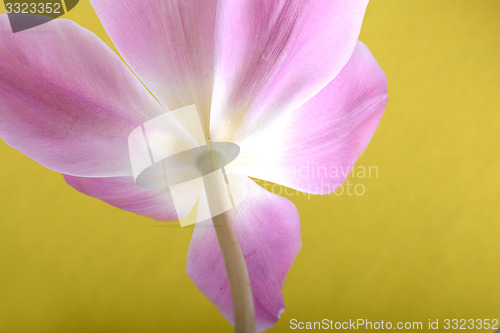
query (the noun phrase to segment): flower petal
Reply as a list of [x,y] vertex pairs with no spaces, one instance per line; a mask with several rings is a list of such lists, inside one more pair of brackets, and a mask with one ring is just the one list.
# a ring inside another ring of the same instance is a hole
[[132,177],[115,177],[97,178],[77,177],[64,175],[66,182],[75,189],[82,193],[101,200],[115,207],[161,221],[174,221],[178,219],[172,201],[169,190],[151,190],[138,187]]
[[[296,207],[287,199],[273,194],[265,190],[247,177],[240,176],[239,185],[246,188],[249,192],[247,197],[236,208],[229,212],[235,225],[239,241],[243,251],[248,269],[254,297],[256,320],[256,325],[259,332],[271,327],[279,318],[284,309],[284,303],[281,291],[286,276],[301,246],[300,233],[300,220]],[[224,263],[213,226],[212,221],[196,223],[188,254],[187,271],[189,276],[203,294],[217,306],[223,316],[233,324],[233,311],[230,290]]]
[[355,47],[368,0],[289,0],[240,0],[221,0],[217,16],[215,56],[216,66],[212,101],[211,133],[215,141],[227,141],[238,142],[285,112],[297,108],[327,85],[340,71],[349,59]]
[[0,15],[0,136],[9,145],[48,168],[58,172],[81,176],[123,176],[131,173],[128,151],[128,134],[144,121],[162,112],[161,106],[113,51],[93,33],[68,20],[58,19],[23,32],[11,33],[7,15]]
[[240,144],[242,154],[232,163],[235,169],[252,177],[273,182],[305,192],[319,194],[331,193],[345,182],[359,156],[363,153],[375,131],[382,116],[387,102],[387,83],[385,75],[368,49],[363,43],[359,42],[350,60],[338,76],[320,92],[305,104],[280,122],[276,122],[259,133]]
[[214,63],[214,31],[217,0],[194,1],[178,0],[169,1],[147,0],[91,0],[92,5],[105,29],[120,53],[133,70],[160,101],[170,110],[194,104],[200,113],[205,130],[208,130],[208,117],[210,105]]

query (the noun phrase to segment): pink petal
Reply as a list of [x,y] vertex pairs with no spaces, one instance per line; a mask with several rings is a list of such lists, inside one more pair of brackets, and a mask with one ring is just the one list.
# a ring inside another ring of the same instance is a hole
[[[301,246],[300,233],[300,221],[298,213],[295,207],[289,200],[266,191],[247,177],[242,177],[241,184],[250,192],[243,202],[230,212],[246,261],[253,291],[255,307],[257,328],[259,332],[271,327],[279,318],[285,307],[281,292],[285,278]],[[223,316],[233,324],[233,313],[231,296],[224,264],[212,222],[196,223],[188,254],[187,271],[189,276],[203,294],[217,306]]]
[[223,0],[220,4],[217,17],[215,60],[216,69],[214,81],[211,123],[211,131],[215,141],[229,141],[238,142],[286,111],[295,109],[318,92],[337,75],[349,59],[355,47],[368,0],[313,0],[309,1],[295,0],[243,0],[239,1]]
[[366,46],[359,42],[350,60],[338,76],[319,93],[281,122],[273,124],[257,135],[240,144],[242,154],[233,164],[235,169],[252,177],[270,181],[305,192],[323,194],[332,192],[345,182],[359,156],[363,153],[375,131],[382,116],[387,102],[387,81],[384,73]]
[[214,66],[214,31],[217,0],[194,1],[178,0],[169,1],[147,0],[91,0],[92,5],[107,32],[120,53],[133,70],[160,101],[171,110],[196,103],[198,110],[203,116],[202,122],[207,130]]
[[82,193],[101,200],[115,207],[160,221],[173,221],[177,220],[177,215],[174,208],[169,191],[149,190],[138,187],[132,177],[118,177],[96,178],[77,177],[64,175],[66,182],[71,186]]
[[133,129],[144,121],[162,112],[162,108],[115,53],[110,50],[99,38],[89,31],[68,20],[58,19],[23,32],[12,33],[6,15],[0,15],[0,135],[6,143],[46,167],[58,172],[81,176],[117,176],[131,174],[128,152],[128,135]]

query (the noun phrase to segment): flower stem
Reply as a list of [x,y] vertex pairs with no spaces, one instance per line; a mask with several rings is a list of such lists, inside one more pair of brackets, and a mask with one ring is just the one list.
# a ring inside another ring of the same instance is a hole
[[[231,216],[227,211],[212,218],[222,255],[224,260],[230,288],[233,307],[234,319],[235,333],[255,333],[255,312],[252,291],[248,271],[244,257]],[[204,180],[207,199],[209,207],[216,207],[217,202],[222,196],[223,191],[228,190],[227,184],[221,184],[215,181]],[[212,171],[217,169],[215,158],[209,142],[210,151],[209,149],[210,162]],[[223,166],[221,171],[225,174]]]
[[212,218],[222,254],[224,259],[230,287],[233,305],[235,329],[235,333],[255,333],[255,315],[253,299],[250,281],[243,253],[240,246],[233,223],[230,218],[230,216],[227,212]]

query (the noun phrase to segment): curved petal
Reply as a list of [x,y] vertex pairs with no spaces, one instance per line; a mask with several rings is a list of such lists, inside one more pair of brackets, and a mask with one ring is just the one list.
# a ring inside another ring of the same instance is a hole
[[163,111],[161,106],[113,51],[93,33],[68,20],[58,19],[23,32],[11,33],[7,15],[0,15],[0,136],[9,145],[46,167],[58,172],[81,176],[118,176],[131,174],[128,150],[128,135],[137,125]]
[[78,191],[82,193],[101,200],[115,207],[160,221],[173,221],[177,220],[177,215],[173,204],[169,190],[151,190],[138,187],[132,177],[116,177],[96,178],[76,177],[67,175],[63,175],[67,183]]
[[[259,332],[271,327],[279,318],[284,309],[284,303],[281,291],[286,276],[301,246],[300,233],[300,221],[298,213],[294,205],[287,199],[273,194],[265,190],[247,177],[241,177],[240,186],[244,186],[249,193],[245,200],[230,212],[248,268],[254,299],[257,328]],[[233,311],[230,290],[224,263],[213,226],[212,221],[196,223],[189,249],[187,263],[187,272],[189,276],[203,294],[217,306],[223,316],[233,324]]]
[[387,102],[387,83],[385,75],[368,49],[363,43],[359,42],[350,60],[338,76],[319,93],[297,110],[260,133],[240,144],[242,154],[233,163],[234,168],[252,177],[266,180],[309,193],[324,194],[333,192],[345,182],[358,158],[363,153],[375,131],[382,116]]
[[215,141],[226,141],[239,142],[255,131],[283,113],[297,108],[323,88],[337,75],[349,59],[355,47],[368,1],[364,0],[272,0],[221,0],[217,16],[215,70],[210,129]]
[[210,106],[214,61],[214,31],[217,0],[190,1],[182,0],[161,1],[155,0],[91,0],[92,5],[105,29],[120,53],[133,70],[160,101],[163,105],[172,110],[196,103],[204,128],[208,131],[208,115]]

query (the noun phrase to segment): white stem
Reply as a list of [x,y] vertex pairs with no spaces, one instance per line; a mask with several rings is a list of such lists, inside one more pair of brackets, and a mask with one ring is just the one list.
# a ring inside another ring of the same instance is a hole
[[[225,264],[231,292],[234,313],[235,333],[255,333],[255,312],[252,291],[248,272],[245,260],[230,214],[226,212],[212,218],[221,251]],[[221,198],[223,191],[227,191],[227,186],[218,182],[205,180],[205,184],[206,194],[209,206],[216,207],[211,205],[211,201],[215,206],[215,202]],[[215,169],[213,161],[212,154],[210,156],[213,171]]]

